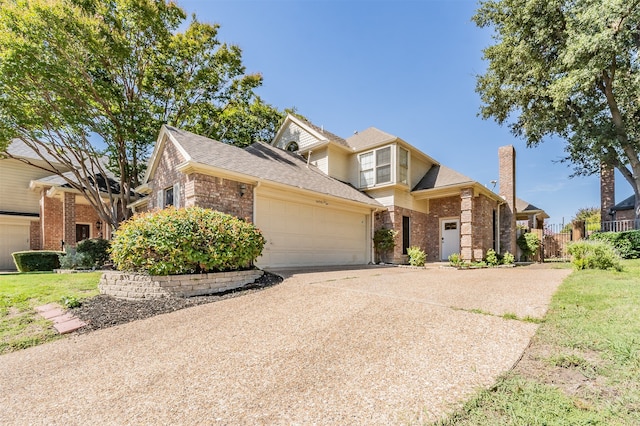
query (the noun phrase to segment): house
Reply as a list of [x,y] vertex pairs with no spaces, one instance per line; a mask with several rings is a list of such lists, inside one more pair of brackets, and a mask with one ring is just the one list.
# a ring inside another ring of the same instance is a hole
[[[637,228],[635,210],[635,194],[618,203],[615,202],[615,177],[614,170],[606,166],[602,166],[600,176],[601,210],[601,222],[606,223],[616,221],[628,221],[628,224],[623,224],[622,229],[632,228],[633,229]],[[612,225],[609,223],[604,226],[608,228]]]
[[[24,250],[62,250],[63,242],[72,248],[79,240],[101,236],[109,237],[109,229],[103,229],[99,218],[84,196],[67,185],[66,181],[53,173],[49,165],[20,140],[16,138],[9,146],[7,151],[13,158],[0,158],[0,270],[11,270],[15,269],[11,253]],[[68,171],[65,167],[49,158],[53,166],[62,172]],[[44,168],[38,168],[26,163],[22,160],[27,160]]]
[[251,221],[261,229],[268,242],[257,264],[264,267],[365,264],[375,259],[372,237],[377,228],[387,227],[397,231],[396,245],[391,257],[394,263],[406,263],[408,246],[418,246],[427,252],[429,261],[446,260],[451,253],[460,253],[465,260],[481,260],[489,249],[515,253],[516,219],[523,216],[541,226],[547,213],[525,202],[519,213],[515,191],[515,150],[511,145],[499,148],[499,194],[464,175],[447,167],[400,138],[372,127],[345,139],[297,117],[288,115],[270,144],[259,142],[242,149],[168,126],[161,129],[142,184],[137,191],[147,196],[130,205],[135,211],[162,208],[168,205],[179,207],[198,206],[216,209]]

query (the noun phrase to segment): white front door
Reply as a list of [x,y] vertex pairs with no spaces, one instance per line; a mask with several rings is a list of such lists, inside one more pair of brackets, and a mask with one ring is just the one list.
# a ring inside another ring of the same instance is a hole
[[460,253],[460,221],[457,219],[441,219],[441,260],[447,260],[450,255],[454,253]]

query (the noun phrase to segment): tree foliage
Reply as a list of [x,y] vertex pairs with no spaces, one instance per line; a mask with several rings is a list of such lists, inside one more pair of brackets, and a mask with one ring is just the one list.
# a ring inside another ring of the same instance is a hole
[[535,146],[548,136],[558,136],[566,141],[566,161],[572,162],[576,174],[591,174],[599,172],[601,163],[617,168],[634,189],[636,200],[640,203],[640,58],[640,0],[482,0],[473,20],[481,27],[493,27],[495,43],[484,50],[484,57],[488,62],[488,70],[477,79],[477,89],[483,102],[481,113],[484,118],[493,118],[500,124],[509,123],[512,133],[524,138],[529,146]]
[[[0,0],[0,153],[17,137],[40,155],[46,169],[59,174],[71,169],[71,175],[65,175],[68,184],[85,195],[102,219],[114,227],[128,213],[126,206],[132,199],[132,189],[138,185],[147,157],[161,125],[165,123],[229,143],[245,146],[259,139],[269,139],[283,114],[257,97],[253,91],[262,83],[262,75],[245,73],[240,47],[219,42],[217,25],[199,22],[194,16],[187,24],[185,12],[173,2],[154,0]],[[105,177],[111,177],[117,184],[104,186]]]

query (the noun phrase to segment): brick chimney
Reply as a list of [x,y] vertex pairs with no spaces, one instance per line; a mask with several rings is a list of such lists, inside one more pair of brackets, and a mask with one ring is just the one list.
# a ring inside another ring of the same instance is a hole
[[601,221],[603,222],[616,219],[608,214],[615,205],[615,177],[613,168],[602,163],[600,174],[600,185],[601,207]]
[[499,161],[499,195],[503,197],[505,203],[500,210],[500,249],[501,253],[509,252],[515,256],[517,248],[516,243],[516,182],[515,167],[516,155],[514,147],[511,145],[500,147],[498,151]]

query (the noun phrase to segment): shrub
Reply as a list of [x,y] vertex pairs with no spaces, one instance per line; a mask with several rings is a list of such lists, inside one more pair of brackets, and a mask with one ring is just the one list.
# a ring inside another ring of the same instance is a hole
[[502,263],[506,265],[514,264],[515,263],[515,259],[514,255],[509,252],[505,252],[503,255],[502,259]]
[[489,249],[487,252],[485,260],[487,265],[492,267],[496,266],[500,263],[498,257],[497,253],[493,249]]
[[453,266],[457,267],[461,266],[463,262],[461,257],[459,253],[454,253],[450,255],[449,254],[448,258],[450,265]]
[[517,243],[524,255],[528,258],[537,252],[540,246],[540,240],[537,234],[529,232],[525,232],[520,235],[517,240]]
[[395,244],[395,237],[398,232],[392,229],[382,228],[375,231],[373,239],[376,250],[383,252],[387,251],[394,248]]
[[215,211],[196,207],[177,210],[171,207],[164,210],[138,214],[120,225],[111,244],[111,256],[117,269],[129,271],[142,271],[154,275],[165,275],[229,271],[249,267],[256,258],[261,254],[265,241],[260,231],[253,225],[230,215]]
[[91,258],[85,253],[79,253],[76,249],[70,248],[66,248],[65,253],[59,255],[59,260],[60,268],[65,269],[91,268],[94,264]]
[[614,269],[618,271],[622,271],[622,266],[620,262],[621,258],[613,246],[605,241],[592,241],[582,240],[568,244],[568,251],[572,258],[572,262],[575,268],[580,270],[585,269]]
[[631,230],[633,231],[613,232],[603,232],[593,233],[589,238],[590,240],[605,241],[614,246],[622,258],[631,259],[640,258],[640,230]]
[[59,255],[64,254],[64,252],[56,251],[22,251],[12,253],[15,265],[20,272],[47,271],[51,271],[60,267],[59,260]]
[[78,254],[84,254],[89,257],[92,265],[100,267],[104,265],[109,259],[109,252],[108,252],[110,245],[109,241],[101,238],[95,238],[93,239],[87,239],[82,241],[77,244],[76,249]]
[[409,264],[413,266],[424,266],[426,260],[427,254],[417,246],[412,246],[407,249],[407,253],[409,256]]

